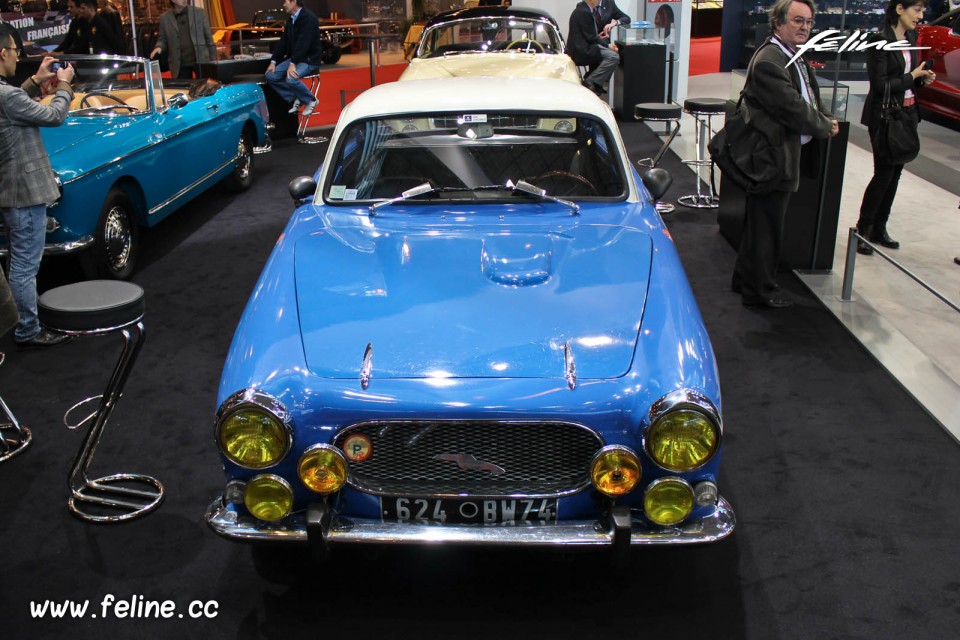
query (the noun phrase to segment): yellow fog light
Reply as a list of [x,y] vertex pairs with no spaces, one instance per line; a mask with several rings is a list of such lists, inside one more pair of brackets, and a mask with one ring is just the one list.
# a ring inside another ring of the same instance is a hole
[[236,464],[249,469],[262,469],[276,464],[287,454],[292,443],[291,429],[286,425],[287,413],[278,402],[266,394],[248,391],[236,394],[225,402],[218,415],[217,439],[221,450],[227,458]]
[[631,491],[639,480],[642,472],[637,456],[629,448],[617,445],[610,445],[601,449],[595,456],[591,465],[591,479],[596,489],[607,496],[614,497],[623,495]]
[[693,490],[689,484],[681,478],[671,477],[664,477],[656,480],[649,485],[644,496],[644,509],[647,516],[654,523],[665,526],[674,525],[684,520],[692,511],[694,504],[694,495]]
[[706,463],[716,452],[719,445],[719,433],[713,421],[697,410],[682,409],[662,415],[649,429],[646,438],[647,450],[652,459],[663,468],[673,471],[687,471],[692,470]]
[[347,475],[347,464],[341,452],[330,445],[318,444],[309,448],[301,457],[298,466],[298,475],[305,486],[315,492],[325,495],[339,491],[346,481]]
[[291,486],[281,477],[271,474],[264,474],[257,476],[247,483],[244,498],[244,503],[250,513],[260,520],[271,521],[277,521],[285,517],[289,514],[293,504],[293,494]]

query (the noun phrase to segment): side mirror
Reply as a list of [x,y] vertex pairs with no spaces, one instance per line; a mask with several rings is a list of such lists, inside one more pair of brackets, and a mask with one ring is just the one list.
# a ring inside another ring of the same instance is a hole
[[312,197],[316,190],[317,186],[313,178],[309,176],[300,176],[291,180],[288,186],[289,191],[295,203],[299,204],[304,200]]
[[173,95],[169,98],[167,102],[168,106],[172,109],[178,109],[184,107],[189,101],[187,95],[181,92]]
[[654,201],[659,200],[666,192],[672,184],[672,175],[666,170],[658,167],[654,167],[645,170],[641,175],[642,182],[650,193]]

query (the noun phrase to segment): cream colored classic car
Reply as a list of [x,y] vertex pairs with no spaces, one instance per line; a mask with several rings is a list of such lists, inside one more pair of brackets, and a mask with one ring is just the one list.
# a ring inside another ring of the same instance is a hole
[[400,80],[452,77],[498,76],[554,78],[580,83],[580,77],[576,65],[565,52],[565,46],[557,24],[550,15],[540,10],[497,6],[472,8],[441,13],[426,25],[409,66],[401,76]]

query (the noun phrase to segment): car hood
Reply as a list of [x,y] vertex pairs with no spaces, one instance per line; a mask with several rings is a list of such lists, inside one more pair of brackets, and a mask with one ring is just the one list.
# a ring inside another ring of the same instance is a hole
[[579,83],[580,79],[575,65],[569,56],[562,54],[536,54],[516,52],[489,52],[485,53],[467,53],[436,58],[413,59],[399,80],[410,80],[432,78],[491,76],[533,77],[542,78],[557,78]]
[[623,376],[630,368],[646,299],[653,250],[651,238],[643,231],[603,225],[582,225],[569,230],[504,232],[486,231],[403,230],[392,232],[360,230],[337,234],[328,230],[302,237],[295,244],[295,271],[298,312],[307,367],[316,375],[333,378],[357,378],[367,345],[371,345],[373,378],[565,378],[565,351],[571,352],[579,379],[602,379]]

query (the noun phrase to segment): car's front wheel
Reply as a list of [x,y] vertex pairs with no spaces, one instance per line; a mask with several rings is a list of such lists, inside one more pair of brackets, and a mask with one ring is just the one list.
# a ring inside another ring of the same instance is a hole
[[93,250],[93,269],[99,277],[122,280],[130,277],[134,270],[139,252],[139,230],[137,225],[134,207],[127,194],[121,188],[115,187],[109,191],[102,207],[98,222]]
[[237,157],[233,172],[223,180],[223,184],[230,192],[240,192],[246,190],[252,185],[253,179],[253,156],[254,158],[253,144],[248,134],[242,133],[238,142],[237,153]]

